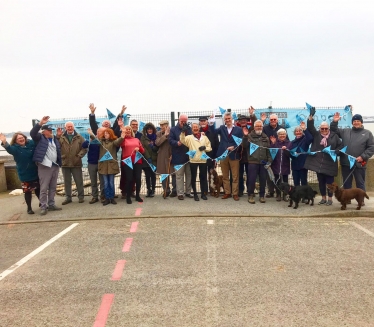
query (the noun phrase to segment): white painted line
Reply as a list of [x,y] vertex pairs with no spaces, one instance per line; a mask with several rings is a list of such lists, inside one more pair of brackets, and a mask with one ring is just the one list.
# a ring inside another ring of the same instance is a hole
[[207,224],[214,224],[214,220],[207,220]]
[[0,276],[0,281],[10,274],[36,255],[42,251],[51,244],[64,235],[74,228],[78,225],[78,223],[74,223],[64,230],[39,247],[29,254],[16,263],[6,270],[1,273]]
[[348,223],[355,227],[359,229],[367,234],[372,237],[374,237],[374,233],[367,229],[357,223],[353,222],[350,222]]

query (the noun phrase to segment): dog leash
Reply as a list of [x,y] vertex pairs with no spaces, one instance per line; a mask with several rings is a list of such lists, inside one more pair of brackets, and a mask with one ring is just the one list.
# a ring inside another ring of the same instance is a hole
[[348,179],[354,171],[356,168],[356,164],[352,170],[343,183],[340,188],[342,188]]

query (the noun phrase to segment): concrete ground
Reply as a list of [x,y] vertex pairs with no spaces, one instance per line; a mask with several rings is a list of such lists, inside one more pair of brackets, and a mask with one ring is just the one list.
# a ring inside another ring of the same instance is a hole
[[[22,197],[12,197],[2,194],[0,198],[0,245],[0,326],[206,326],[374,326],[374,225],[372,199],[360,212],[352,209],[342,211],[336,202],[330,207],[301,205],[297,211],[272,199],[263,204],[250,205],[243,197],[239,202],[211,198],[207,201],[164,199],[158,196],[143,203],[128,205],[121,199],[118,204],[104,207],[100,204],[74,203],[64,206],[62,211],[49,213],[45,216],[26,215]],[[25,262],[21,260],[70,226],[72,229]],[[58,206],[63,199],[57,198]]]

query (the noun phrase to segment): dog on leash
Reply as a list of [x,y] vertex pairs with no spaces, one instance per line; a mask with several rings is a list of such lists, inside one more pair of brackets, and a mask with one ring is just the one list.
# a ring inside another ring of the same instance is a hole
[[279,183],[279,188],[285,195],[289,195],[289,196],[290,203],[289,203],[288,207],[292,207],[294,201],[295,205],[293,209],[297,209],[300,201],[305,200],[307,200],[306,204],[309,204],[310,200],[311,202],[311,206],[315,205],[314,204],[314,199],[317,192],[313,190],[311,186],[307,185],[297,186],[292,186],[287,183]]
[[212,167],[209,171],[209,183],[210,195],[216,197],[217,199],[220,195],[220,191],[222,187],[223,190],[223,177],[222,175],[218,175],[217,171],[213,168]]
[[369,199],[369,197],[366,193],[366,192],[361,189],[357,188],[345,189],[339,188],[338,184],[335,182],[331,183],[333,184],[327,184],[327,188],[331,191],[330,192],[334,193],[335,197],[341,204],[341,210],[346,210],[346,205],[349,204],[352,199],[356,199],[358,205],[356,209],[360,210],[365,198]]

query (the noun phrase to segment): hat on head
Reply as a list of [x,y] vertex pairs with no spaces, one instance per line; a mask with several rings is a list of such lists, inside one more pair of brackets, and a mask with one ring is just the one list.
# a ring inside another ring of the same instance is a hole
[[199,121],[204,121],[209,119],[205,116],[200,116],[199,119]]
[[243,115],[239,114],[241,115],[238,115],[238,120],[244,119],[249,120],[250,120],[250,117]]
[[358,120],[362,122],[360,123],[363,123],[363,119],[361,115],[359,114],[355,114],[352,118],[352,124],[354,120]]
[[41,129],[42,130],[47,130],[52,131],[55,129],[51,126],[53,125],[51,125],[46,124],[42,126]]
[[159,125],[169,124],[170,123],[166,120],[163,120],[159,122]]

